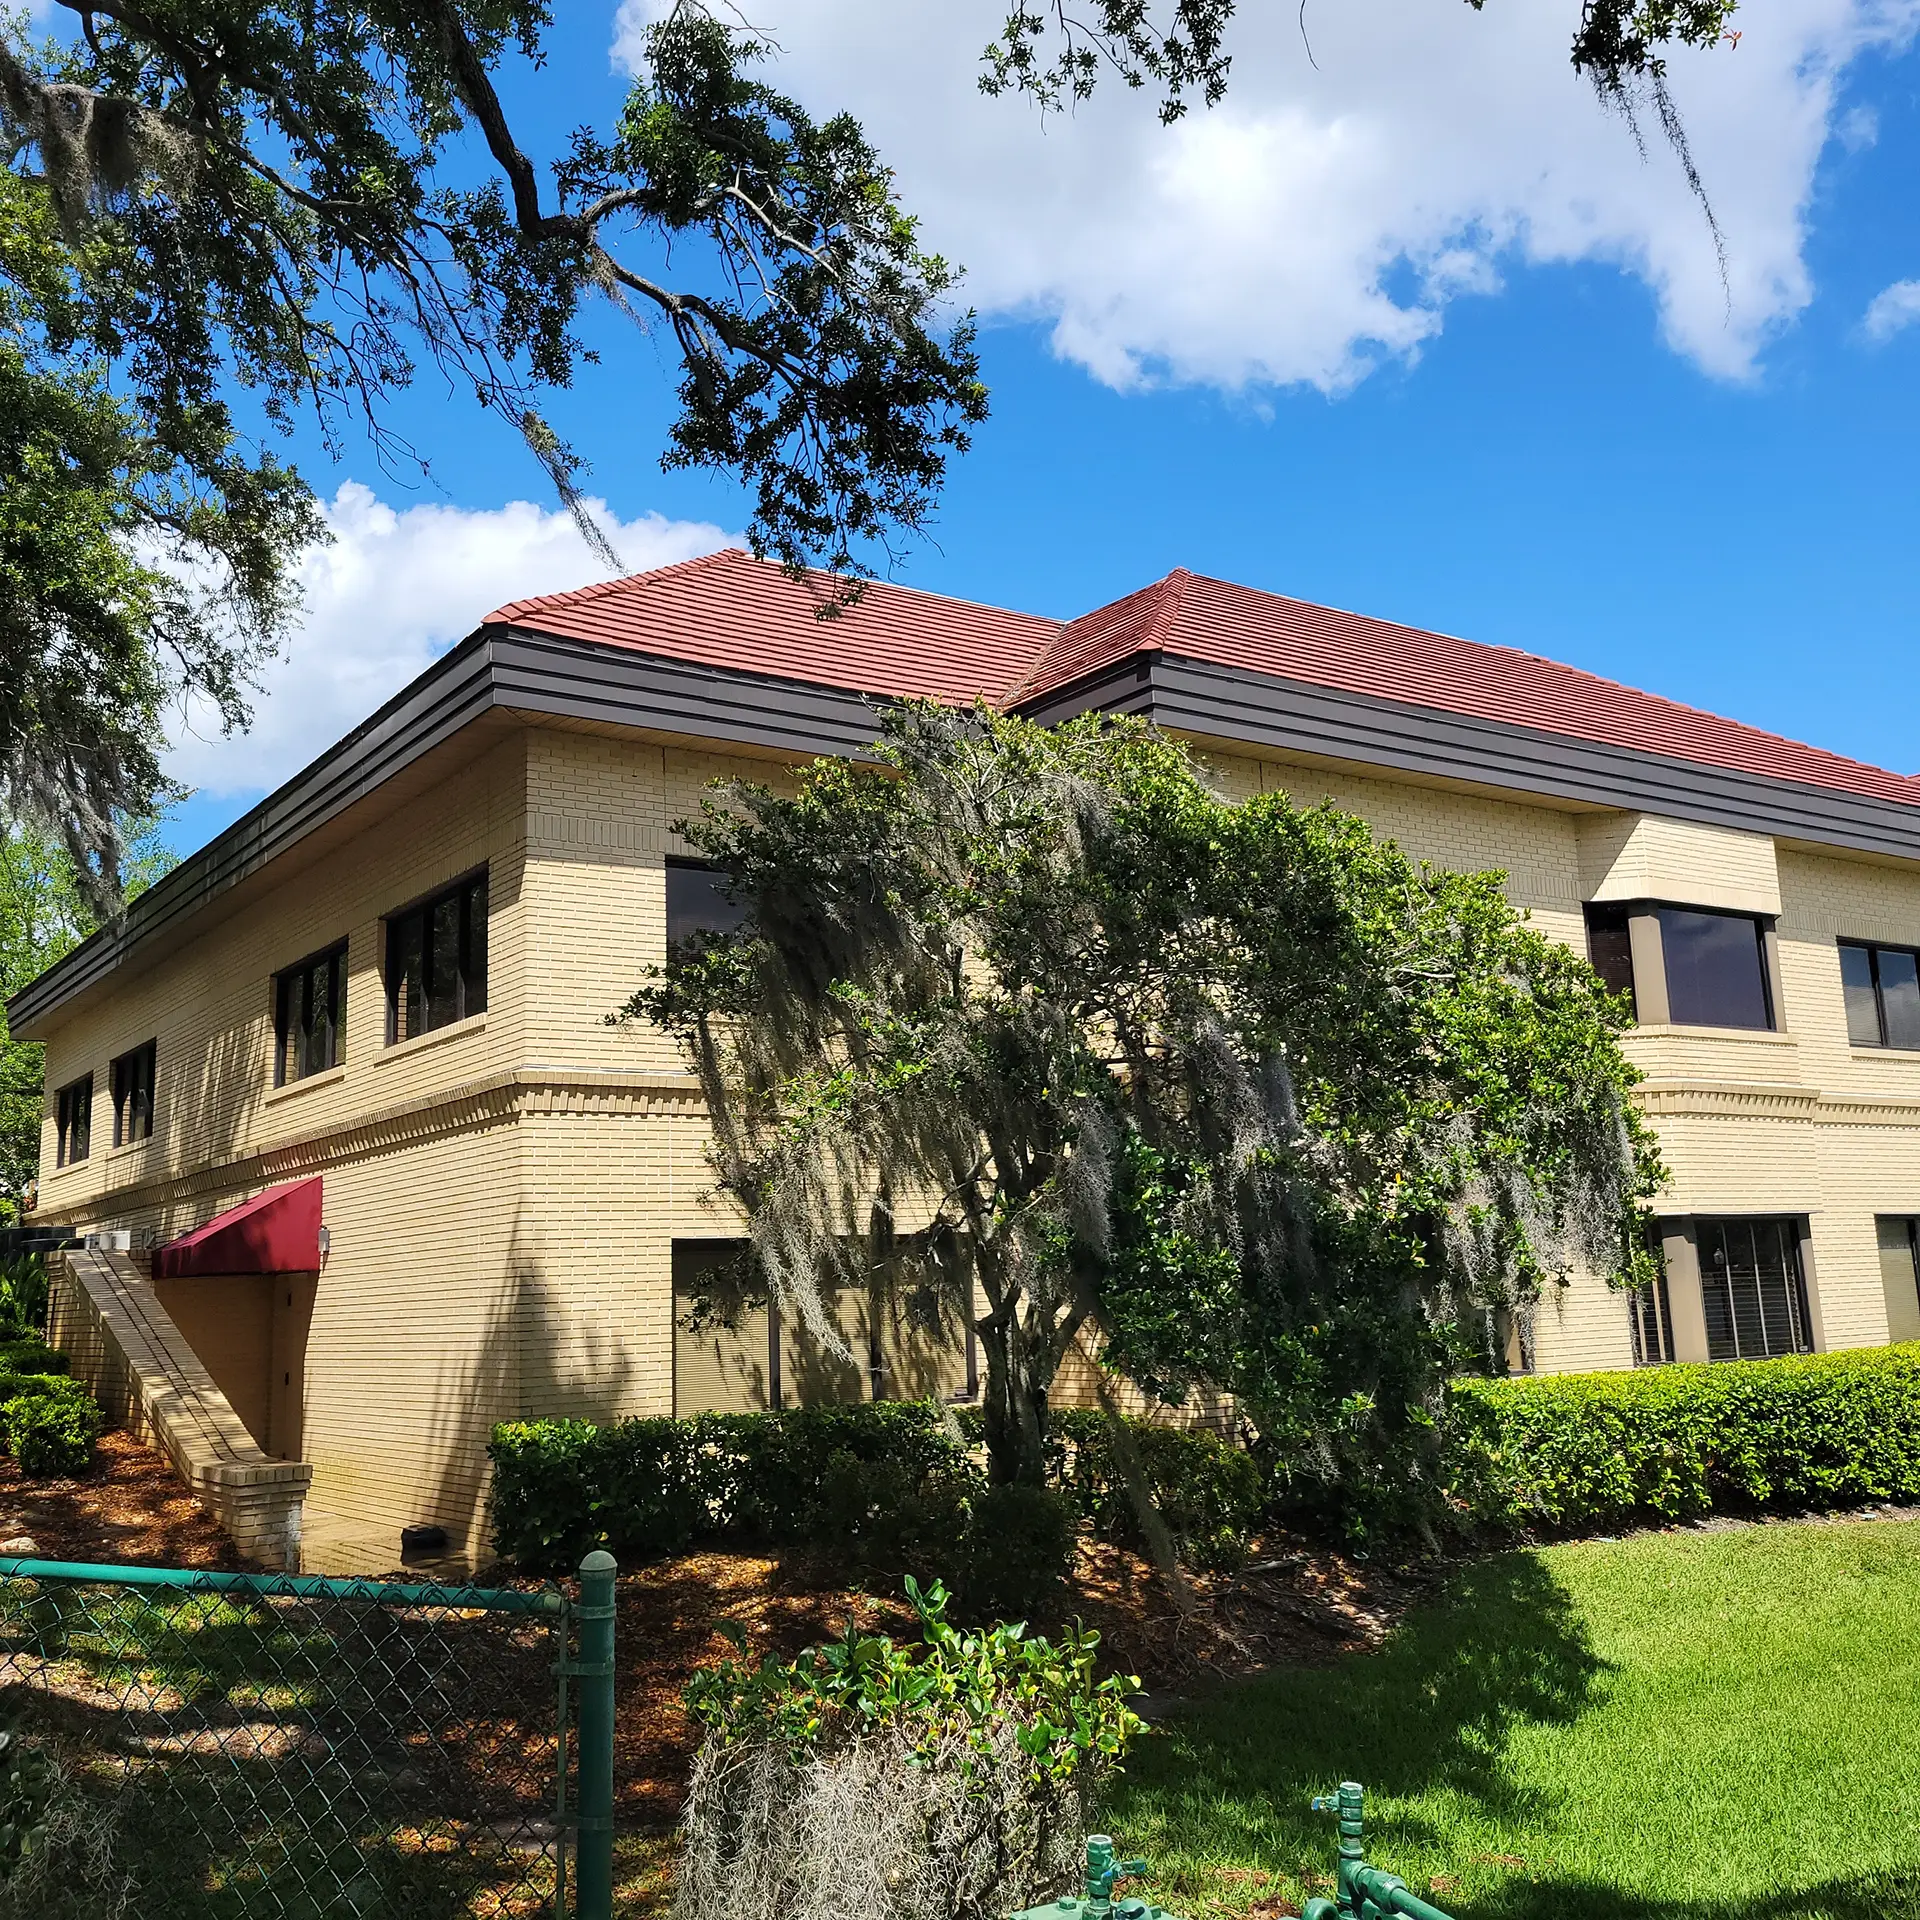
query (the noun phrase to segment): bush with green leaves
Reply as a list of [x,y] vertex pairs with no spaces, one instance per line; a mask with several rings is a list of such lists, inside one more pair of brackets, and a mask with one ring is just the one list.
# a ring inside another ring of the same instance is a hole
[[[49,1279],[45,1256],[37,1253],[17,1253],[0,1258],[0,1347],[25,1341],[40,1346],[38,1335],[46,1323],[49,1293]],[[38,1125],[33,1132],[37,1148]]]
[[34,1478],[77,1475],[92,1463],[94,1444],[106,1423],[101,1408],[85,1388],[67,1378],[49,1377],[38,1380],[16,1379],[5,1384],[11,1396],[0,1402],[0,1430],[4,1431],[6,1450],[13,1456],[22,1473]]
[[937,1914],[953,1920],[994,1920],[1058,1892],[1072,1879],[1101,1793],[1141,1723],[1127,1703],[1137,1680],[1096,1677],[1097,1635],[1075,1628],[1052,1643],[1009,1625],[969,1634],[948,1623],[948,1594],[907,1580],[907,1591],[920,1616],[921,1639],[905,1645],[849,1628],[841,1639],[791,1661],[731,1659],[694,1676],[686,1700],[702,1735],[681,1825],[685,1848],[675,1891],[674,1920],[837,1920],[849,1913]]
[[1151,1547],[1141,1516],[1143,1497],[1158,1514],[1182,1560],[1203,1571],[1243,1564],[1249,1542],[1265,1517],[1267,1479],[1252,1453],[1206,1430],[1184,1429],[1134,1418],[1114,1419],[1098,1409],[1073,1409],[1053,1413],[1048,1427],[1056,1456],[1049,1471],[1099,1537],[1143,1549]]
[[70,1373],[70,1360],[66,1354],[50,1347],[36,1336],[0,1340],[0,1372],[32,1376],[63,1375]]
[[1446,1487],[1457,1514],[1468,1527],[1498,1533],[1569,1532],[1633,1522],[1673,1522],[1712,1513],[1920,1501],[1920,1344],[1743,1362],[1666,1366],[1626,1372],[1460,1381],[1454,1387],[1446,1447]]

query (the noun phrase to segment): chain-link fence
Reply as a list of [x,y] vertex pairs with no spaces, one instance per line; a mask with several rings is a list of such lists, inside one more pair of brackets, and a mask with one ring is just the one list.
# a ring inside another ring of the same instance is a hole
[[[611,1787],[611,1562],[600,1555],[576,1605],[556,1588],[523,1591],[0,1561],[0,1719],[35,1758],[43,1834],[34,1845],[47,1863],[70,1838],[75,1863],[39,1896],[94,1913],[132,1901],[142,1920],[365,1916],[368,1920],[577,1915],[598,1920]],[[584,1707],[589,1763],[581,1769],[578,1718]],[[577,1622],[590,1637],[577,1660],[569,1644]],[[23,1810],[0,1805],[0,1837]],[[586,1857],[576,1862],[574,1838],[588,1832]]]

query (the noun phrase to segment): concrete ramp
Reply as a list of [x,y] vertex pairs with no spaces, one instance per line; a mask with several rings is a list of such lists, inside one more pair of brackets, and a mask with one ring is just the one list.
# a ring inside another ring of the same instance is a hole
[[300,1570],[302,1510],[314,1470],[309,1463],[274,1460],[263,1452],[162,1306],[146,1273],[143,1255],[87,1248],[50,1256],[51,1339],[70,1356],[73,1375],[97,1395],[110,1420],[163,1450],[183,1480],[244,1554],[274,1569]]

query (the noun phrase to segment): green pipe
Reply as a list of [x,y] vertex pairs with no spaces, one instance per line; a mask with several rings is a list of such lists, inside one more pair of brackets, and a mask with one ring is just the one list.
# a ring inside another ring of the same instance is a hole
[[580,1597],[573,1610],[579,1621],[579,1658],[573,1669],[581,1680],[576,1721],[578,1754],[577,1843],[575,1883],[577,1920],[613,1920],[614,1723],[615,1559],[598,1548],[583,1559],[579,1571]]
[[439,1607],[458,1610],[553,1614],[563,1610],[563,1597],[550,1590],[525,1591],[430,1584],[404,1584],[322,1576],[260,1575],[0,1557],[0,1580],[14,1579],[253,1596],[343,1600],[397,1607]]

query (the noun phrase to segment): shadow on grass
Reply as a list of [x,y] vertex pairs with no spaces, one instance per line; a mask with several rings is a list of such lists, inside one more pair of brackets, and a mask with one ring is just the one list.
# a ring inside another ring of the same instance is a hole
[[1807,1889],[1766,1896],[1662,1900],[1587,1882],[1566,1882],[1547,1877],[1514,1882],[1470,1901],[1446,1901],[1447,1909],[1461,1920],[1534,1920],[1550,1915],[1555,1920],[1915,1920],[1920,1914],[1920,1871],[1867,1874],[1854,1881],[1831,1880]]
[[[1379,1652],[1346,1658],[1331,1668],[1272,1673],[1169,1723],[1164,1736],[1137,1748],[1113,1812],[1117,1831],[1139,1815],[1175,1845],[1218,1858],[1333,1859],[1332,1828],[1308,1809],[1309,1796],[1356,1778],[1374,1795],[1408,1799],[1442,1789],[1470,1797],[1496,1818],[1519,1821],[1544,1812],[1538,1795],[1513,1783],[1500,1766],[1511,1731],[1519,1723],[1570,1723],[1594,1700],[1606,1674],[1566,1593],[1537,1558],[1511,1553],[1465,1568],[1439,1603],[1412,1613]],[[1435,1837],[1416,1814],[1382,1808],[1369,1818],[1369,1835],[1381,1848]]]

